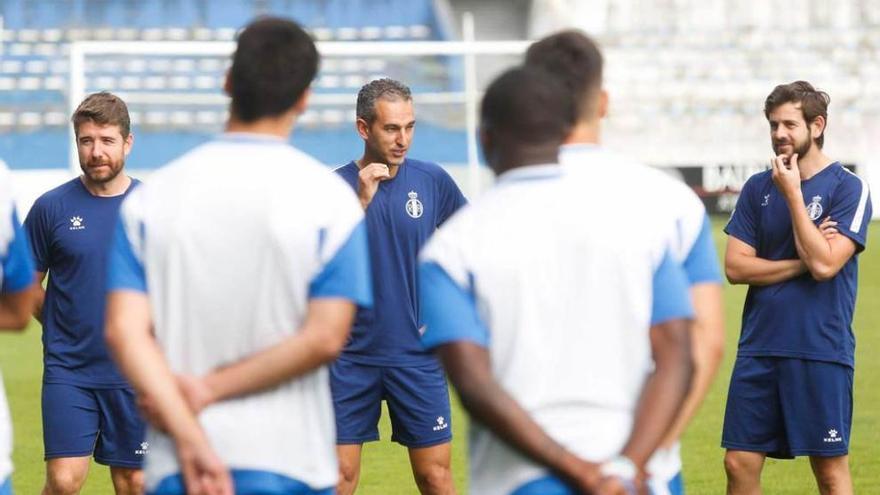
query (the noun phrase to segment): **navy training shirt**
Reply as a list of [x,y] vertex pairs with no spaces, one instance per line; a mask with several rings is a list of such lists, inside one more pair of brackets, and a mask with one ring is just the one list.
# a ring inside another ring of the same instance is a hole
[[[433,356],[425,350],[420,340],[421,322],[419,310],[417,270],[418,254],[433,232],[467,201],[451,177],[437,164],[407,158],[393,179],[380,182],[377,191],[365,213],[373,283],[373,309],[359,307],[350,339],[343,353],[344,358],[362,364],[381,366],[417,366],[435,362]],[[357,192],[359,169],[353,160],[335,171]]]
[[[739,351],[740,356],[776,356],[835,362],[854,367],[855,338],[851,328],[855,304],[858,272],[858,254],[866,247],[867,229],[872,216],[872,207],[867,183],[835,162],[801,184],[805,207],[816,225],[829,216],[836,222],[839,233],[848,237],[856,244],[856,252],[835,277],[825,282],[816,281],[808,272],[792,279],[770,285],[749,287],[743,311]],[[758,257],[770,260],[798,259],[789,209],[784,198],[772,181],[771,170],[753,175],[745,184],[725,232],[755,248]]]
[[124,198],[140,182],[134,179],[125,194],[111,197],[93,196],[78,177],[40,196],[31,208],[24,223],[33,251],[37,272],[49,272],[46,296],[42,312],[44,357],[44,383],[60,383],[97,388],[128,387],[127,383],[110,357],[104,339],[104,317],[106,301],[106,267],[119,208]]

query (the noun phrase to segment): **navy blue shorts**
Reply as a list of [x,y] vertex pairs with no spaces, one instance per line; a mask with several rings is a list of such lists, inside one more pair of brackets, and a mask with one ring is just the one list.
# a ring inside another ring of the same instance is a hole
[[853,368],[838,363],[777,357],[737,357],[732,376],[727,401],[722,439],[722,446],[727,449],[760,452],[776,458],[791,458],[797,456],[835,457],[847,454],[851,426],[852,412]]
[[[314,489],[299,481],[280,474],[265,471],[232,469],[231,474],[236,495],[333,495],[336,487],[330,487],[322,489]],[[148,492],[148,495],[187,495],[181,474],[176,474],[163,479],[155,489]]]
[[379,439],[378,423],[381,413],[381,401],[386,400],[392,427],[392,440],[410,448],[423,448],[450,442],[452,437],[448,388],[443,370],[439,363],[413,367],[390,367],[363,365],[339,358],[331,367],[331,385],[337,425],[337,444],[360,444]]
[[136,406],[135,394],[129,389],[110,389],[88,388],[65,384],[44,384],[42,390],[42,407],[45,459],[88,456],[93,455],[97,463],[115,467],[140,469],[148,446],[145,442],[146,427]]

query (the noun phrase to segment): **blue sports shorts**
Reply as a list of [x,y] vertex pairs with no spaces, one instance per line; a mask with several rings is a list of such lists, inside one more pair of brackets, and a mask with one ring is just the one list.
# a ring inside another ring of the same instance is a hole
[[[558,478],[552,475],[548,475],[540,478],[534,479],[521,485],[514,490],[510,495],[576,495],[578,492]],[[624,481],[624,486],[628,493],[636,494],[635,488],[631,483]]]
[[778,357],[737,357],[730,384],[723,427],[722,446],[727,449],[760,452],[776,458],[792,458],[798,456],[833,457],[847,455],[851,426],[853,393],[853,368],[838,363]]
[[363,365],[340,358],[331,367],[331,384],[337,427],[337,444],[360,444],[379,439],[378,423],[381,413],[381,401],[386,400],[392,427],[392,440],[409,448],[423,448],[450,442],[452,437],[449,395],[444,372],[439,363],[412,367],[394,367]]
[[68,384],[44,383],[42,390],[42,410],[45,459],[89,456],[94,455],[96,462],[113,467],[141,469],[144,456],[149,446],[145,443],[146,426],[137,408],[133,390],[122,388],[111,389],[87,388]]
[[[265,471],[232,469],[231,474],[236,495],[332,495],[335,491],[335,486],[322,489],[314,489],[299,481],[280,474]],[[149,491],[147,495],[186,495],[185,486],[181,475],[177,474],[164,478],[154,490]]]

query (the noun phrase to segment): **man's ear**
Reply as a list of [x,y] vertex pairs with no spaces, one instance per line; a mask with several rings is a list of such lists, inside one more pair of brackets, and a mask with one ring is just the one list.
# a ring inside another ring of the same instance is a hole
[[127,157],[131,151],[133,145],[134,139],[134,134],[130,132],[129,132],[128,136],[124,139],[124,146],[123,144],[124,156],[126,156]]
[[607,116],[609,107],[609,97],[608,93],[604,88],[599,91],[597,114],[599,119],[603,119]]
[[232,96],[232,86],[230,70],[227,70],[224,77],[223,88],[224,94],[230,97]]
[[492,134],[489,130],[482,126],[479,128],[479,134],[478,136],[483,155],[487,165],[494,171],[496,175],[500,172],[495,170],[493,166],[497,160],[495,154],[495,145]]
[[824,134],[824,131],[826,127],[826,118],[820,115],[814,118],[810,125],[810,129],[813,139],[816,139]]
[[365,140],[369,139],[370,129],[370,125],[365,119],[361,118],[356,118],[356,129],[361,138]]
[[296,114],[300,114],[304,113],[308,105],[312,92],[310,87],[305,89],[299,98],[295,103],[293,108]]

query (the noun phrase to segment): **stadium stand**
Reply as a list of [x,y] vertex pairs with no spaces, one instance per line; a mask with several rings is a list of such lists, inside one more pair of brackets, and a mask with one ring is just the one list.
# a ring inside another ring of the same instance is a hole
[[[0,86],[0,154],[14,170],[68,167],[69,55],[71,41],[231,41],[240,25],[259,14],[289,15],[309,27],[316,40],[408,41],[449,39],[449,21],[438,13],[432,0],[233,0],[219,3],[200,0],[81,0],[55,1],[1,0],[0,15],[3,19]],[[220,94],[228,57],[149,56],[106,56],[86,60],[86,91],[110,90],[129,98],[138,145],[128,164],[133,167],[154,168],[219,131],[226,115],[223,98],[209,98]],[[341,96],[327,105],[314,105],[301,122],[306,131],[299,134],[297,143],[328,163],[344,163],[358,147],[352,129],[354,96],[362,84],[375,77],[386,76],[406,79],[416,93],[461,90],[460,75],[449,67],[451,61],[443,57],[421,57],[415,65],[406,58],[395,59],[338,57],[325,59],[315,89],[317,94]],[[438,143],[436,152],[452,162],[450,140],[463,149],[464,138],[427,120],[421,131],[425,144]],[[220,102],[205,106],[197,101]]]
[[[0,156],[15,170],[68,168],[69,58],[71,41],[232,41],[239,26],[255,15],[272,13],[292,16],[305,24],[319,41],[409,41],[457,39],[453,20],[466,11],[475,13],[478,40],[534,38],[566,26],[581,27],[599,38],[607,58],[606,81],[613,98],[604,134],[607,143],[648,163],[667,166],[762,165],[768,152],[766,126],[761,110],[764,97],[774,85],[804,78],[832,94],[828,145],[830,154],[863,170],[880,170],[872,151],[874,136],[880,135],[880,5],[880,0],[810,0],[797,9],[790,0],[684,0],[649,2],[629,0],[231,0],[222,3],[199,0],[0,0],[4,28],[0,33]],[[419,130],[411,153],[448,165],[468,162],[463,104],[441,99],[430,105],[418,95],[463,92],[463,67],[461,57],[370,56],[325,57],[315,85],[316,97],[293,139],[296,144],[329,164],[345,163],[360,146],[352,127],[355,94],[360,85],[375,77],[389,76],[407,81],[416,93]],[[133,169],[152,169],[219,131],[225,118],[225,100],[220,91],[228,56],[90,56],[85,63],[86,91],[111,90],[130,100],[137,144],[128,164]],[[479,57],[476,77],[480,87],[518,57]],[[868,180],[880,188],[880,173],[867,173]],[[781,33],[774,22],[785,19]]]

